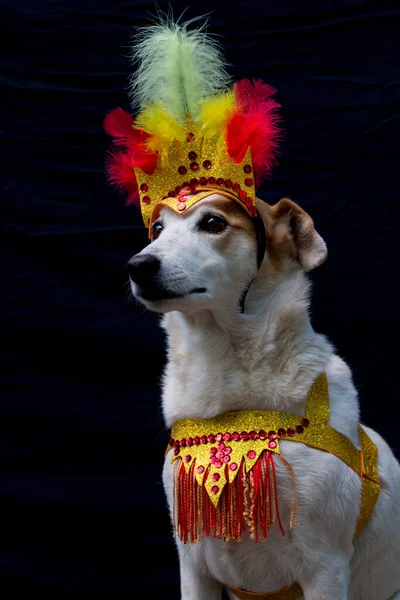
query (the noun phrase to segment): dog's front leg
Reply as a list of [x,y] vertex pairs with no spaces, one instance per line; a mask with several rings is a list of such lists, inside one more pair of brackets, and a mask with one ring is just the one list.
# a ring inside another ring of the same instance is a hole
[[[176,541],[179,555],[181,588],[181,600],[221,600],[222,594],[222,586],[211,575],[207,566],[205,540],[201,540],[193,544],[189,543],[185,544],[177,538]],[[163,484],[171,515],[171,521],[173,518],[173,467],[168,455],[164,463],[163,476]]]
[[304,600],[348,600],[348,596],[350,569],[349,558],[344,554],[333,553],[327,555],[326,560],[321,560],[319,565],[315,569],[315,571],[305,574],[304,578],[299,578],[299,582],[304,592]]
[[177,545],[179,554],[181,587],[181,600],[221,600],[222,594],[222,585],[212,577],[208,569],[205,559],[205,550],[203,542],[198,542],[194,545],[190,544],[186,545],[178,541]]

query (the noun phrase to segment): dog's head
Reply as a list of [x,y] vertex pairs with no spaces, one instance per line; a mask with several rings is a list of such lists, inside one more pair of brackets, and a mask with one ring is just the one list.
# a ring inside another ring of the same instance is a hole
[[[300,269],[309,271],[323,262],[326,256],[326,245],[315,229],[312,219],[298,205],[287,199],[283,199],[273,207],[259,200],[256,205],[265,230],[265,236],[258,236],[253,219],[245,213],[239,204],[216,193],[195,204],[182,215],[165,206],[160,208],[152,225],[152,241],[146,248],[131,258],[127,264],[133,295],[148,308],[157,312],[179,311],[188,313],[204,309],[214,310],[239,307],[240,300],[250,287],[256,286],[258,293],[268,293],[287,272]],[[265,242],[265,253],[260,269],[258,262],[260,238]]]

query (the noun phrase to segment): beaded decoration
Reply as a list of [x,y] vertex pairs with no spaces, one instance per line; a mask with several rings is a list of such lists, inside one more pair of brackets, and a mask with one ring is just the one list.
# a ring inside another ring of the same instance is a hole
[[112,111],[105,117],[104,130],[113,137],[114,147],[107,160],[108,177],[111,182],[127,193],[127,204],[139,204],[145,226],[149,228],[159,212],[154,209],[166,204],[181,215],[196,202],[217,191],[237,202],[253,218],[256,214],[255,198],[256,188],[269,175],[274,164],[280,135],[278,109],[280,105],[272,98],[277,90],[259,80],[242,80],[232,86],[225,70],[225,61],[217,45],[205,32],[203,27],[189,31],[188,24],[162,22],[144,29],[139,35],[132,52],[140,65],[132,82],[132,100],[139,111],[135,119],[120,107]]

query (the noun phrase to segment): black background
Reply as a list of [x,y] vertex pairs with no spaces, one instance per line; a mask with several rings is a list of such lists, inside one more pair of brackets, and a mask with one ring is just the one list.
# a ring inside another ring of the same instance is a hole
[[[2,94],[2,186],[3,190],[1,344],[0,584],[4,598],[18,598],[28,592],[59,598],[179,598],[178,566],[161,484],[161,470],[166,439],[159,402],[159,379],[165,359],[164,340],[156,316],[129,304],[124,266],[129,257],[146,245],[146,234],[138,211],[124,207],[124,199],[108,187],[102,167],[109,140],[102,130],[104,114],[118,105],[128,110],[127,88],[129,43],[133,26],[145,24],[155,5],[131,0],[14,0],[1,6],[1,37],[6,58]],[[219,2],[206,0],[187,9],[188,18],[212,11],[209,31],[220,34],[233,78],[260,77],[277,88],[287,134],[273,179],[259,194],[271,204],[288,195],[310,213],[329,247],[329,260],[314,273],[313,328],[328,335],[352,369],[360,395],[363,421],[383,434],[394,449],[399,450],[398,303],[400,52],[400,12],[385,2],[309,1]],[[177,17],[189,4],[172,2]]]

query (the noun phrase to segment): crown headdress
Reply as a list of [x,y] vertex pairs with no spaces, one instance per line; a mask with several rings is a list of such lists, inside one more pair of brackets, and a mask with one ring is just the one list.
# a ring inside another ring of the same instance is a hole
[[113,137],[115,147],[107,157],[108,180],[127,193],[127,204],[136,204],[140,206],[145,227],[151,226],[156,206],[167,205],[181,214],[198,201],[216,191],[238,202],[249,215],[256,216],[255,190],[269,174],[274,163],[279,135],[278,103],[272,98],[277,90],[259,80],[242,80],[231,86],[223,58],[217,44],[206,34],[203,27],[192,30],[187,29],[190,23],[180,25],[167,20],[142,30],[138,35],[134,50],[134,57],[138,63],[137,73],[132,80],[131,94],[133,106],[139,110],[136,119],[119,107],[105,116],[104,130]]

